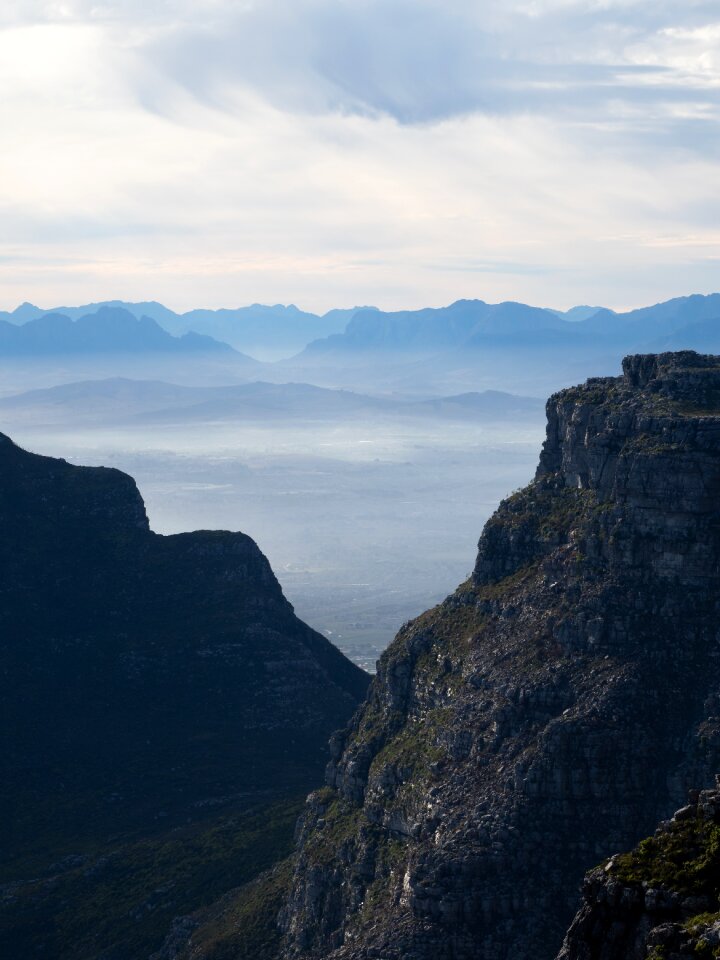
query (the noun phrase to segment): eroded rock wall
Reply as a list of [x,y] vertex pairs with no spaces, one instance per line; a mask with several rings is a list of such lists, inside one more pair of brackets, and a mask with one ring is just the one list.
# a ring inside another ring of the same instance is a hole
[[292,892],[282,916],[286,957],[343,960],[540,960],[556,956],[576,904],[583,872],[603,858],[634,843],[681,802],[689,785],[709,783],[720,759],[720,619],[720,406],[717,395],[720,360],[685,353],[626,358],[623,377],[595,380],[549,399],[547,437],[534,483],[502,503],[483,531],[473,577],[444,602],[404,628],[382,658],[366,703],[345,732],[334,739],[326,788],[311,796],[302,825]]

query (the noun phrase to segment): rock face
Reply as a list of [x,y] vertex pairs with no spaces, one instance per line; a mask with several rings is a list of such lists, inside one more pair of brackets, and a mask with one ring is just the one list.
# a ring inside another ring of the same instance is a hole
[[502,503],[484,529],[473,577],[444,602],[404,627],[382,658],[365,704],[342,734],[333,739],[326,788],[310,796],[303,820],[291,894],[282,916],[286,958],[417,960],[537,960],[555,958],[577,903],[577,892],[585,870],[613,852],[631,846],[682,801],[688,787],[710,782],[720,759],[720,359],[687,353],[626,357],[622,377],[597,379],[553,396],[548,403],[547,435],[535,481]]
[[[2,747],[3,880],[8,881],[2,925],[12,956],[148,957],[153,936],[162,938],[164,918],[192,907],[181,871],[193,851],[198,861],[186,869],[201,902],[224,882],[226,890],[287,853],[286,843],[267,833],[274,821],[289,843],[294,815],[277,807],[305,793],[321,780],[329,734],[348,720],[367,687],[368,678],[327,641],[296,618],[263,554],[247,535],[210,530],[164,537],[150,531],[141,497],[132,478],[112,469],[78,467],[23,451],[0,434],[0,698],[3,704]],[[251,845],[223,877],[214,876],[210,865],[243,834]],[[148,915],[154,924],[147,944],[126,943],[106,953],[114,935],[139,930]],[[152,835],[166,840],[126,855],[129,846]],[[214,833],[201,839],[194,825],[212,821]],[[117,909],[116,931],[100,928]],[[49,883],[23,894],[39,876]],[[105,902],[92,880],[96,867]],[[233,814],[220,828],[217,813]]]
[[690,804],[677,811],[671,820],[662,822],[653,837],[646,839],[632,853],[616,856],[587,875],[583,889],[584,902],[569,931],[557,960],[681,960],[685,958],[713,958],[720,954],[720,788],[692,794]]

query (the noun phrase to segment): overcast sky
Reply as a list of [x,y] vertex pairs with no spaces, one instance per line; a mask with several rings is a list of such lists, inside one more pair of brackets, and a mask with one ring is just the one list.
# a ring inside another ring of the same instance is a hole
[[720,6],[717,1],[667,0],[244,0],[10,0],[0,6],[0,309],[27,299],[45,306],[115,297],[160,300],[175,308],[292,301],[312,310],[368,302],[389,308],[437,305],[463,297],[520,300],[559,308],[586,301],[620,308],[720,287]]

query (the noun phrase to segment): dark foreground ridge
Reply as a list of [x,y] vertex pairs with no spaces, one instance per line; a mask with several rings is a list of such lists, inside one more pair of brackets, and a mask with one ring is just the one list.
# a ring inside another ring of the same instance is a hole
[[286,940],[279,956],[307,960],[550,960],[557,955],[576,906],[584,871],[615,851],[629,848],[681,803],[689,787],[710,784],[720,761],[720,645],[717,626],[720,595],[720,358],[684,353],[626,357],[621,378],[598,378],[549,400],[547,435],[535,481],[502,503],[483,531],[474,575],[444,602],[403,628],[382,658],[366,702],[344,733],[334,739],[326,787],[310,796],[282,923]]
[[4,957],[144,960],[160,946],[172,922],[260,872],[291,851],[293,825],[303,796],[321,780],[329,734],[346,722],[367,688],[367,677],[327,641],[296,618],[263,554],[249,537],[239,533],[204,531],[165,537],[152,533],[134,480],[114,469],[81,467],[28,453],[0,434],[0,698],[3,704],[1,785],[3,846],[0,929]]
[[683,960],[687,958],[710,960],[720,955],[720,789],[693,792],[690,804],[677,811],[671,820],[662,822],[654,834],[630,853],[615,856],[587,876],[583,890],[584,902],[569,931],[558,960]]

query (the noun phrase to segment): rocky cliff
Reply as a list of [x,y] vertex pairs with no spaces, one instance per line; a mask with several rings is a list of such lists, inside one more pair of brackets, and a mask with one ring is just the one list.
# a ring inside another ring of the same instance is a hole
[[473,576],[442,604],[405,626],[383,656],[365,704],[342,734],[333,739],[326,787],[310,796],[303,820],[290,897],[282,914],[286,958],[417,960],[536,960],[555,957],[577,904],[577,892],[585,870],[615,851],[631,846],[682,801],[688,786],[707,784],[720,761],[720,574],[720,359],[689,352],[625,358],[622,377],[597,379],[553,396],[547,404],[547,435],[535,481],[503,502],[484,529]]
[[367,677],[327,641],[296,618],[263,554],[248,536],[217,530],[161,537],[151,531],[135,481],[114,469],[80,467],[28,453],[0,434],[0,698],[3,704],[1,801],[3,842],[0,930],[5,956],[145,959],[164,938],[171,921],[245,881],[289,852],[299,799],[321,780],[329,734],[348,720],[367,687]]
[[643,841],[631,853],[616,855],[586,876],[583,903],[569,931],[557,960],[681,960],[685,958],[717,958],[720,953],[720,788],[691,793],[691,803],[677,811],[671,820],[662,822],[653,836]]

